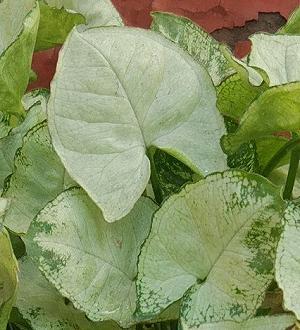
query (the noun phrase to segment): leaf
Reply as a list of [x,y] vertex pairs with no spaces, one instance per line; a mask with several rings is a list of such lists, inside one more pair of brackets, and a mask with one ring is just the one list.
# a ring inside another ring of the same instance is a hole
[[245,113],[241,119],[238,130],[234,134],[230,134],[223,138],[222,142],[225,152],[234,152],[243,143],[263,137],[269,136],[278,131],[298,131],[300,124],[300,101],[299,97],[300,87],[300,83],[293,83],[285,85],[274,87],[267,90],[256,99]]
[[300,8],[296,8],[296,9],[291,15],[288,19],[287,23],[276,33],[284,35],[290,34],[293,35],[299,35],[300,33]]
[[293,311],[298,319],[300,319],[300,303],[299,299],[300,289],[300,285],[299,274],[300,270],[299,247],[300,221],[300,208],[292,203],[290,203],[285,212],[285,219],[286,221],[282,235],[278,246],[276,260],[276,280],[279,287],[283,290],[284,306],[287,310]]
[[58,157],[54,151],[51,142],[46,123],[44,122],[39,124],[29,131],[24,138],[22,147],[18,152],[15,159],[15,169],[13,174],[8,180],[4,189],[3,196],[11,201],[10,207],[5,215],[4,222],[7,227],[12,231],[16,233],[26,233],[32,220],[47,203],[55,198],[68,187],[76,184],[70,179]]
[[242,78],[240,74],[234,74],[222,82],[220,86],[217,87],[217,106],[220,112],[224,115],[234,119],[239,120],[255,99],[266,89],[266,85],[257,86],[253,86],[248,80]]
[[79,329],[86,330],[122,330],[117,325],[111,322],[95,323],[90,321],[85,317],[84,313],[80,312],[73,307],[71,303],[66,301],[59,293],[42,275],[37,268],[28,257],[25,257],[20,260],[20,283],[17,295],[16,306],[22,315],[30,324],[33,330],[75,330]]
[[12,114],[19,117],[24,115],[24,110],[21,101],[21,99],[27,87],[31,71],[31,63],[39,22],[39,8],[37,2],[30,0],[24,0],[20,6],[19,1],[3,0],[0,4],[1,19],[0,28],[0,41],[9,30],[7,37],[5,37],[0,45],[0,70],[1,74],[0,79],[0,112]]
[[209,78],[205,71],[177,47],[154,32],[129,28],[107,28],[91,29],[81,33],[74,29],[67,41],[60,56],[57,73],[52,84],[48,110],[49,128],[55,149],[72,177],[79,183],[102,210],[105,219],[110,222],[120,219],[130,211],[145,189],[150,176],[150,164],[147,154],[150,147],[156,147],[165,151],[198,173],[205,174],[226,168],[225,157],[219,145],[220,136],[225,132],[223,121],[215,106],[215,93]]
[[61,44],[63,44],[67,36],[74,26],[81,24],[85,24],[85,18],[81,14],[70,12],[62,8],[58,9],[58,8],[48,6],[43,0],[39,1],[41,14],[36,43],[35,46],[35,51],[43,50],[55,47]]
[[44,0],[49,6],[58,8],[59,9],[63,8],[70,12],[74,12],[80,14],[85,18],[88,28],[92,27],[107,26],[122,26],[123,24],[122,19],[110,0],[84,0],[86,1],[78,0]]
[[184,17],[177,16],[172,14],[159,12],[152,13],[153,20],[151,28],[152,30],[160,33],[168,39],[174,42],[189,53],[194,59],[197,62],[207,70],[216,86],[220,84],[224,79],[235,72],[224,55],[218,42],[200,27],[189,19]]
[[219,329],[226,330],[256,330],[254,329],[261,330],[283,330],[289,328],[294,325],[296,321],[295,317],[290,314],[280,314],[278,315],[252,318],[243,322],[239,323],[231,321],[227,321],[215,323],[205,324],[198,327],[190,327],[182,323],[182,330],[221,330]]
[[17,276],[18,268],[17,262],[14,256],[8,233],[5,229],[3,229],[0,222],[0,285],[0,329],[5,330],[9,317],[12,306],[14,302],[16,289],[17,288],[18,278]]
[[2,190],[4,185],[4,181],[13,171],[14,164],[14,160],[16,152],[22,145],[22,141],[27,132],[34,126],[46,119],[46,101],[47,99],[44,91],[38,91],[32,92],[25,95],[22,100],[24,107],[27,111],[26,117],[22,124],[11,130],[7,136],[0,139],[0,189]]
[[250,37],[252,44],[252,50],[249,56],[248,63],[250,66],[262,69],[266,72],[269,78],[271,87],[274,86],[294,82],[300,80],[300,70],[298,65],[300,58],[300,36],[276,35],[270,35],[262,33],[257,33]]
[[137,272],[137,259],[140,252],[140,248],[149,232],[151,223],[151,218],[156,206],[150,199],[142,198],[137,202],[134,209],[121,221],[109,225],[104,219],[100,210],[81,189],[72,189],[61,194],[42,211],[32,223],[27,238],[27,252],[33,258],[49,281],[59,290],[61,294],[71,300],[75,307],[85,312],[88,318],[93,321],[106,320],[113,320],[117,322],[123,327],[127,327],[134,323],[133,314],[136,303],[136,297],[135,280]]
[[188,185],[178,194],[169,198],[155,214],[150,234],[143,246],[139,261],[139,269],[137,286],[138,294],[138,316],[142,319],[151,318],[169,305],[183,296],[181,311],[181,319],[188,326],[195,327],[208,323],[226,321],[240,322],[254,316],[257,309],[264,299],[264,293],[273,278],[275,253],[281,230],[281,213],[284,205],[278,189],[261,176],[237,171],[226,171],[228,172],[214,174],[194,184]]

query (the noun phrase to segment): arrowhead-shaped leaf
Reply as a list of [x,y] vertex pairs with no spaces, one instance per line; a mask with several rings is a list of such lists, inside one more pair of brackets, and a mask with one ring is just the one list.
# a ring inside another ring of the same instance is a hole
[[172,303],[184,295],[181,310],[181,319],[190,327],[196,327],[208,323],[226,321],[243,321],[255,315],[256,310],[262,302],[265,290],[273,279],[273,270],[276,249],[281,231],[281,215],[284,205],[278,189],[265,179],[257,175],[234,171],[229,171],[222,174],[214,174],[194,184],[188,185],[178,194],[170,197],[156,213],[154,217],[151,232],[142,249],[140,258],[137,288],[139,301],[137,314],[142,318],[151,318]]
[[143,197],[137,202],[133,210],[122,220],[113,224],[106,223],[100,210],[81,189],[75,188],[61,194],[42,211],[32,223],[27,238],[28,245],[27,249],[29,256],[33,257],[39,267],[48,279],[62,294],[73,302],[75,307],[85,312],[92,321],[107,320],[115,320],[122,326],[126,327],[134,323],[133,314],[136,304],[136,297],[135,280],[137,273],[137,259],[140,252],[140,248],[149,232],[150,228],[152,215],[157,206],[151,200]]
[[81,33],[75,28],[67,41],[61,54],[55,79],[53,83],[48,112],[49,128],[55,148],[71,176],[79,183],[102,210],[106,221],[113,222],[128,214],[145,189],[150,177],[150,165],[147,153],[150,147],[156,147],[166,151],[199,173],[205,174],[226,168],[226,161],[219,145],[219,138],[225,131],[223,120],[215,107],[216,99],[214,89],[209,77],[206,72],[178,47],[154,32],[124,28],[97,28]]

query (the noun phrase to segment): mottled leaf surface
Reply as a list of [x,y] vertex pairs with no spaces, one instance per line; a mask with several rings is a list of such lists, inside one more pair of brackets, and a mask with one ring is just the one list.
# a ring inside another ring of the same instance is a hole
[[19,278],[20,282],[15,305],[25,320],[29,322],[33,330],[117,330],[121,330],[121,328],[112,322],[93,322],[88,320],[83,313],[75,309],[71,302],[67,302],[51,284],[46,279],[32,262],[29,257],[25,257],[19,261],[20,267],[20,274]]
[[299,244],[300,226],[300,208],[297,206],[291,203],[285,212],[285,218],[286,222],[283,233],[280,240],[277,253],[276,262],[276,280],[279,286],[283,290],[284,300],[284,307],[289,310],[295,313],[297,319],[300,319],[300,303],[299,299],[300,291],[300,280],[299,276],[300,270]]
[[242,117],[238,128],[235,133],[227,135],[222,141],[224,149],[228,152],[234,152],[243,143],[260,138],[272,135],[274,132],[285,131],[297,131],[300,126],[300,100],[299,96],[300,90],[300,83],[285,84],[287,85],[277,86],[269,89],[259,96],[251,105]]
[[296,320],[294,316],[289,314],[278,314],[280,315],[251,318],[250,319],[240,323],[231,321],[220,322],[202,325],[198,327],[190,327],[184,323],[182,325],[182,330],[221,330],[219,329],[226,330],[242,330],[240,329],[247,330],[284,330],[294,325]]
[[184,17],[177,16],[172,14],[159,12],[152,13],[153,20],[151,28],[152,30],[160,33],[165,37],[174,42],[189,53],[194,59],[196,61],[208,71],[215,85],[219,85],[224,79],[234,73],[235,71],[230,64],[224,55],[219,43],[199,26],[189,19]]
[[265,290],[273,279],[275,253],[281,230],[281,214],[284,204],[280,197],[279,189],[260,176],[237,171],[229,171],[222,174],[214,174],[194,184],[187,185],[180,193],[169,198],[155,214],[151,231],[141,251],[137,286],[139,302],[138,313],[141,317],[151,318],[167,306],[184,295],[181,310],[181,320],[192,328],[202,324],[225,321],[243,321],[255,315],[256,310],[262,302]]
[[248,61],[250,66],[257,67],[264,70],[268,75],[270,82],[270,86],[280,85],[293,82],[300,81],[300,69],[298,64],[300,60],[300,36],[284,35],[272,35],[261,33],[257,33],[250,37],[252,44],[252,50],[249,56],[249,60]]
[[[18,280],[17,274],[18,270],[17,262],[14,256],[8,232],[6,231],[0,223],[0,329],[5,330],[14,301]],[[4,205],[0,205],[0,209],[1,207]],[[0,211],[2,213],[3,208]]]
[[11,230],[16,233],[26,233],[32,220],[37,214],[48,202],[52,200],[68,187],[75,185],[68,175],[58,156],[53,149],[48,131],[47,124],[43,122],[31,129],[24,138],[22,148],[18,150],[14,164],[14,173],[9,178],[4,189],[3,196],[11,201],[10,206],[5,216],[4,223]]
[[[26,90],[31,72],[31,63],[39,21],[39,8],[37,2],[27,0],[20,3],[17,1],[5,0],[0,3],[1,20],[0,27],[0,70],[1,74],[0,79],[0,111],[18,116],[24,115],[24,111],[21,99]],[[6,36],[6,33],[11,36]],[[1,47],[4,47],[1,52]]]
[[133,210],[122,220],[113,224],[106,223],[99,209],[81,189],[75,188],[61,194],[42,211],[32,223],[27,237],[29,255],[34,258],[39,267],[48,279],[62,294],[73,302],[75,307],[85,312],[92,321],[107,320],[115,320],[122,326],[126,327],[134,323],[133,316],[136,303],[136,295],[135,280],[137,272],[137,260],[141,246],[149,232],[151,223],[151,218],[156,206],[150,199],[142,198],[137,202]]
[[106,220],[112,222],[121,218],[127,214],[146,188],[150,175],[150,164],[147,154],[149,147],[156,147],[167,152],[197,172],[203,175],[226,168],[226,160],[218,141],[225,130],[223,121],[215,106],[216,99],[214,89],[210,79],[206,72],[177,46],[154,32],[136,29],[107,27],[88,30],[82,33],[74,29],[67,41],[60,56],[57,73],[52,85],[48,111],[49,127],[54,146],[70,175],[82,186],[101,209]]

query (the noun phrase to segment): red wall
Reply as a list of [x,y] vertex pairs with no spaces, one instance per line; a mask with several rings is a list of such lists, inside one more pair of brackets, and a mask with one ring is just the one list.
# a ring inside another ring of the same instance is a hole
[[[267,13],[278,13],[285,18],[300,4],[300,0],[112,0],[112,1],[121,14],[126,24],[127,25],[148,28],[151,22],[150,11],[166,11],[189,17],[209,32],[225,28],[232,29],[236,27],[244,26],[247,21],[258,20],[258,13],[262,12]],[[55,67],[57,59],[59,48],[58,48],[34,54],[32,69],[38,74],[38,80],[30,85],[30,89],[40,87],[48,87],[55,71]],[[235,51],[237,56],[243,57],[249,49],[249,43],[239,41]]]

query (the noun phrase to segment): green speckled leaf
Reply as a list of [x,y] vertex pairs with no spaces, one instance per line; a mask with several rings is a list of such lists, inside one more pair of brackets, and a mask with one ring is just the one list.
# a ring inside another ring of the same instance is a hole
[[263,33],[257,33],[250,37],[252,44],[252,49],[248,59],[248,65],[259,68],[265,71],[269,78],[270,82],[270,86],[274,86],[299,81],[300,79],[300,70],[299,66],[300,54],[300,36],[284,35],[271,35]]
[[133,314],[136,303],[136,295],[135,280],[137,272],[137,258],[140,252],[140,248],[149,232],[150,228],[152,215],[156,208],[155,204],[149,199],[142,197],[136,204],[134,208],[125,218],[113,224],[106,223],[100,210],[81,189],[76,188],[63,193],[43,210],[32,223],[27,238],[27,252],[33,258],[47,278],[62,294],[73,302],[75,307],[85,312],[92,321],[107,320],[115,320],[122,326],[126,327],[134,323]]
[[93,322],[88,320],[83,313],[75,309],[71,302],[67,302],[59,293],[43,276],[37,268],[28,257],[25,257],[19,261],[20,267],[20,282],[15,306],[17,307],[23,318],[29,322],[33,330],[121,330],[121,328],[112,322]]
[[46,119],[46,107],[47,97],[44,91],[35,91],[25,95],[22,100],[24,107],[27,111],[26,117],[22,124],[11,130],[7,136],[0,139],[0,190],[2,190],[4,185],[4,181],[6,177],[12,174],[14,165],[14,160],[16,152],[22,145],[22,141],[27,132],[34,126]]
[[[18,274],[18,267],[17,262],[14,255],[8,233],[2,226],[0,222],[0,329],[5,330],[13,304],[15,299],[15,295],[18,281],[17,272]],[[0,212],[2,212],[1,208]]]
[[80,14],[85,18],[86,22],[88,28],[92,27],[107,26],[122,26],[123,24],[122,19],[110,0],[54,0],[44,0],[49,6],[54,7],[59,9],[64,8],[68,11],[73,12]]
[[5,225],[11,230],[16,233],[26,233],[31,222],[37,214],[48,202],[52,200],[68,187],[75,185],[66,172],[60,160],[54,151],[51,142],[46,123],[43,122],[31,129],[24,138],[22,148],[18,150],[14,164],[14,172],[7,181],[4,189],[3,196],[11,201],[10,206],[5,216],[4,221]]
[[261,176],[237,171],[229,171],[222,174],[213,174],[195,184],[187,185],[180,193],[169,198],[155,214],[150,235],[143,246],[139,262],[139,269],[137,286],[138,292],[138,316],[142,318],[150,318],[184,295],[181,311],[181,318],[190,327],[212,322],[231,321],[242,321],[254,316],[264,297],[264,293],[273,278],[275,253],[281,230],[281,215],[284,205],[278,189]]
[[224,79],[235,72],[224,55],[218,42],[196,24],[190,20],[186,18],[167,13],[157,12],[152,13],[153,20],[151,28],[152,30],[160,33],[168,39],[176,43],[185,50],[200,64],[208,71],[215,85],[219,85]]
[[[39,22],[39,9],[38,5],[35,1],[23,0],[20,6],[19,1],[3,0],[0,4],[1,19],[0,28],[0,100],[0,111],[15,115],[18,117],[24,115],[24,111],[21,99],[26,90],[31,72],[31,63]],[[11,33],[10,38],[3,38],[2,34],[5,35]]]
[[184,323],[182,325],[182,330],[284,330],[291,327],[295,324],[296,320],[294,316],[289,314],[279,314],[279,315],[260,317],[253,318],[240,323],[231,321],[220,322],[208,324],[204,324],[198,327],[190,327]]
[[276,261],[276,280],[279,286],[283,290],[284,302],[284,307],[289,310],[295,313],[297,319],[300,319],[300,302],[299,298],[300,294],[300,247],[299,243],[300,231],[300,207],[291,203],[285,212],[285,219],[286,221],[283,233],[278,246]]
[[43,50],[54,47],[58,45],[63,44],[67,36],[74,26],[85,23],[85,18],[81,15],[77,13],[70,12],[62,8],[58,9],[58,8],[48,6],[43,0],[39,2],[40,6],[40,10],[41,14],[36,43],[35,46],[35,51]]
[[240,123],[239,127],[235,133],[225,136],[222,140],[223,148],[228,152],[234,152],[243,143],[260,138],[271,136],[274,132],[285,131],[297,131],[300,126],[300,100],[299,96],[300,90],[300,83],[293,83],[271,88],[266,91],[256,99],[242,117]]
[[128,213],[145,190],[150,177],[149,149],[155,147],[165,151],[184,163],[198,173],[203,175],[227,168],[225,156],[220,147],[220,138],[225,132],[223,120],[216,107],[216,100],[214,88],[208,75],[202,68],[177,46],[156,33],[145,30],[130,28],[107,27],[91,29],[81,33],[75,28],[67,40],[61,53],[56,74],[51,86],[51,94],[48,106],[49,129],[55,149],[70,174],[83,188],[101,209],[106,220],[110,223],[120,219]]

